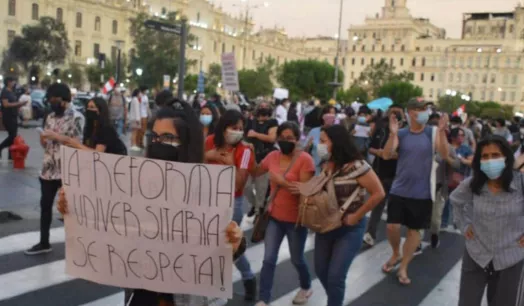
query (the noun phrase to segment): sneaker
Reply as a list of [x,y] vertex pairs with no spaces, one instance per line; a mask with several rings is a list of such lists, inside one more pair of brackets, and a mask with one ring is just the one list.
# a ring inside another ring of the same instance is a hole
[[364,243],[371,247],[374,246],[375,242],[374,238],[368,233],[365,233],[364,237],[363,238]]
[[256,278],[252,278],[254,279],[251,279],[243,281],[244,285],[245,293],[245,297],[243,298],[247,301],[254,301],[256,297],[257,284],[256,283]]
[[268,306],[268,304],[264,303],[266,302],[260,301],[256,303],[255,306]]
[[413,255],[413,256],[417,256],[421,254],[422,254],[423,250],[422,248],[422,244],[420,244],[415,251]]
[[52,249],[50,245],[44,245],[40,243],[38,243],[29,249],[24,252],[27,255],[36,255],[41,254],[48,253],[52,251]]
[[132,146],[130,149],[131,151],[138,152],[139,152],[143,150],[139,147],[137,146]]
[[440,244],[439,237],[437,234],[432,234],[431,237],[431,245],[433,249],[438,248]]
[[297,293],[292,302],[295,305],[302,305],[307,303],[309,298],[312,294],[313,293],[311,289],[306,289],[308,290],[302,289],[300,289]]
[[254,208],[253,206],[249,212],[248,211],[247,217],[251,217],[250,218],[254,216],[256,212],[255,206]]

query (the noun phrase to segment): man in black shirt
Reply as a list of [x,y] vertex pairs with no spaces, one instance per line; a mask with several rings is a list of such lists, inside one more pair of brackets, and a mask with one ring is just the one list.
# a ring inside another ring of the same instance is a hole
[[9,76],[4,79],[4,87],[0,95],[2,116],[3,122],[5,128],[8,133],[8,137],[0,144],[0,159],[3,149],[8,148],[13,144],[14,140],[17,135],[18,121],[18,109],[22,106],[28,102],[19,102],[15,93],[15,80]]
[[[246,130],[248,140],[254,147],[256,162],[260,163],[271,151],[275,150],[274,146],[276,141],[278,124],[278,120],[271,118],[272,114],[272,111],[268,103],[262,102],[258,106],[255,112],[254,119],[247,121]],[[251,211],[248,214],[251,218],[254,214],[263,210],[269,183],[269,175],[264,175],[256,178],[251,177],[248,181],[245,188],[245,194],[252,207]]]
[[374,155],[373,168],[381,180],[381,182],[386,193],[386,197],[373,209],[371,216],[369,220],[367,230],[364,236],[364,242],[369,246],[373,246],[376,235],[377,227],[381,219],[382,214],[385,207],[389,192],[396,173],[397,159],[385,160],[382,157],[382,151],[389,137],[389,117],[392,113],[396,114],[399,122],[401,125],[402,111],[402,106],[394,104],[390,108],[387,116],[381,119],[381,121],[377,123],[374,134],[372,136],[369,153]]

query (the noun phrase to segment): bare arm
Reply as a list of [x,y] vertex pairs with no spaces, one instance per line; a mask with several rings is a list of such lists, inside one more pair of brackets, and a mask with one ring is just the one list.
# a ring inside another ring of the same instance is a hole
[[362,219],[363,217],[383,200],[385,196],[385,192],[381,183],[377,175],[373,170],[369,170],[368,172],[357,179],[360,186],[366,189],[370,196],[362,206],[354,213],[357,215],[357,219]]
[[21,102],[9,103],[7,99],[2,99],[2,106],[5,108],[16,108],[24,105],[28,103],[26,102]]
[[393,159],[398,149],[399,144],[398,133],[399,128],[398,125],[398,121],[395,115],[393,113],[390,117],[390,133],[387,141],[385,146],[383,150],[382,157],[384,160],[388,160]]
[[437,138],[436,139],[436,144],[437,150],[441,156],[448,156],[449,152],[449,144],[447,139],[446,130],[449,119],[447,114],[444,114],[441,118],[439,122]]
[[277,136],[277,127],[273,127],[269,129],[268,134],[256,133],[254,137],[264,142],[271,143],[275,143]]

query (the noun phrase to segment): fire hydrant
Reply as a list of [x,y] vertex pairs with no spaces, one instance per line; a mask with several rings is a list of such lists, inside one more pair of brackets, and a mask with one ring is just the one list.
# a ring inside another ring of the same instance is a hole
[[10,151],[13,162],[13,165],[15,169],[25,169],[25,161],[27,157],[29,151],[29,147],[21,136],[17,136],[14,141],[12,146],[11,144],[10,149]]

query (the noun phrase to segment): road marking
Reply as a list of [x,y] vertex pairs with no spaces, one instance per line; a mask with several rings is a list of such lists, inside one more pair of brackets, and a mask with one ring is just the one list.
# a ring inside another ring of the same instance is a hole
[[[40,238],[40,231],[32,231],[34,232],[29,232],[11,235],[0,239],[0,256],[11,253],[23,251],[30,248],[33,245],[39,242]],[[50,239],[51,243],[60,243],[65,241],[64,227],[58,227],[50,230]]]
[[123,291],[116,294],[111,295],[82,305],[80,306],[106,306],[123,305],[125,297],[125,295]]

